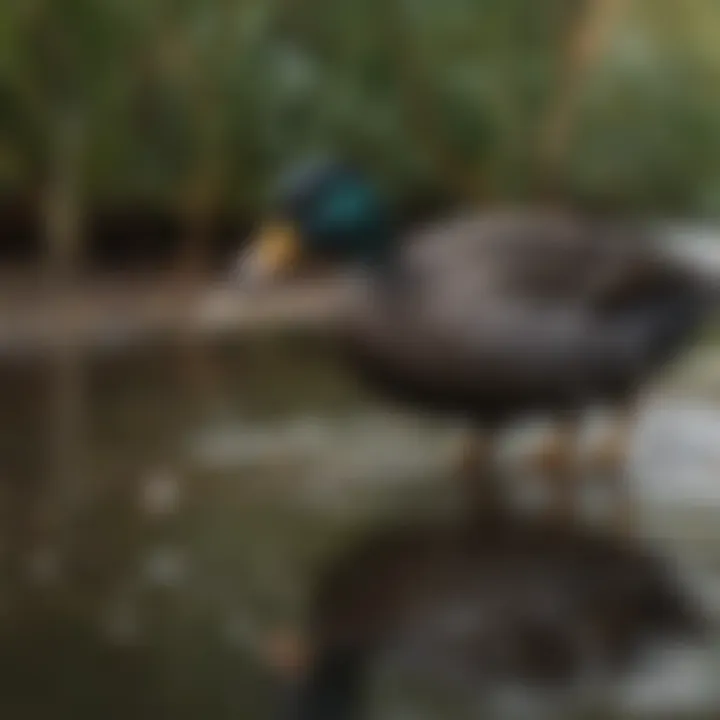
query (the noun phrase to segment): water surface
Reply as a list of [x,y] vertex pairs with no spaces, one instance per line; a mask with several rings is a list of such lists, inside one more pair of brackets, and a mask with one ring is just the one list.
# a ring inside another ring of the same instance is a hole
[[[314,570],[324,559],[383,518],[426,512],[452,497],[451,470],[460,437],[456,426],[411,417],[369,398],[338,369],[321,341],[306,336],[267,336],[206,347],[170,344],[87,357],[65,350],[36,360],[5,361],[0,371],[4,402],[0,409],[2,466],[2,582],[0,593],[0,715],[10,718],[83,717],[261,718],[267,709],[272,687],[259,650],[271,629],[300,622]],[[715,351],[708,349],[686,363],[646,405],[636,438],[632,474],[643,501],[643,526],[688,566],[708,596],[720,595],[720,378]],[[509,456],[534,434],[531,426],[508,438]],[[408,711],[406,699],[387,704],[394,718]],[[451,717],[445,703],[438,717]]]

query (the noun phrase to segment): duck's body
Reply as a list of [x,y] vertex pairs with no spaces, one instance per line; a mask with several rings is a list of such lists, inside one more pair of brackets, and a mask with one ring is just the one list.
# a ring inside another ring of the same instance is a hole
[[597,224],[560,213],[518,212],[465,218],[428,228],[406,238],[393,260],[392,270],[368,276],[363,298],[358,302],[342,332],[351,362],[381,392],[433,412],[451,412],[483,425],[502,423],[527,413],[580,411],[592,402],[614,404],[627,401],[636,389],[688,344],[708,309],[708,298],[698,278],[682,267],[664,259],[656,246],[624,227]]
[[[626,415],[640,388],[686,347],[719,295],[711,283],[667,255],[653,234],[631,224],[552,210],[516,210],[458,217],[402,235],[395,229],[377,197],[359,174],[333,164],[295,175],[281,193],[280,216],[284,219],[245,266],[264,276],[297,259],[298,252],[330,258],[358,269],[364,290],[338,329],[347,358],[365,380],[383,395],[410,404],[427,412],[452,414],[470,421],[476,430],[494,430],[524,415],[545,412],[566,426],[550,446],[539,453],[540,464],[558,477],[566,497],[557,507],[565,516],[572,506],[569,490],[576,419],[581,411],[594,404],[607,404]],[[598,464],[617,475],[627,450],[626,427],[622,427],[598,451]],[[472,445],[463,465],[478,477],[489,456],[484,443]]]

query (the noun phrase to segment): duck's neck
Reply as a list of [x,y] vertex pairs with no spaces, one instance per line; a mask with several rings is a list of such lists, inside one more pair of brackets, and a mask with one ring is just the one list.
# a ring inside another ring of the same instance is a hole
[[399,245],[395,228],[389,223],[382,223],[366,231],[363,236],[363,242],[358,244],[363,248],[361,252],[356,255],[355,265],[362,273],[379,281],[389,280],[395,277],[399,266]]

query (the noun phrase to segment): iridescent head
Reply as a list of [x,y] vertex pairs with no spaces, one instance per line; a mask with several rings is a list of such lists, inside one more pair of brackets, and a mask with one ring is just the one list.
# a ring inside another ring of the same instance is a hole
[[297,268],[304,259],[350,264],[376,265],[383,262],[390,250],[392,242],[387,209],[373,185],[361,172],[339,163],[325,161],[301,164],[282,176],[272,196],[270,219],[264,224],[243,255],[241,262],[241,274],[246,277],[266,279],[287,273]]

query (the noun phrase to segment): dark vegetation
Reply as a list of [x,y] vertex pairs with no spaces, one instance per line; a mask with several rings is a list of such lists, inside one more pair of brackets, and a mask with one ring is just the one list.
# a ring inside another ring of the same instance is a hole
[[401,2],[380,0],[194,0],[146,2],[142,0],[15,0],[0,7],[0,259],[31,262],[42,256],[61,275],[78,265],[162,266],[181,254],[185,264],[218,264],[263,208],[269,181],[280,166],[303,153],[329,150],[362,160],[402,205],[423,206],[426,199],[481,203],[532,198],[548,189],[605,206],[675,215],[714,215],[720,208],[720,97],[717,92],[720,54],[717,49],[718,6],[710,0],[682,4],[672,0],[464,0]]

